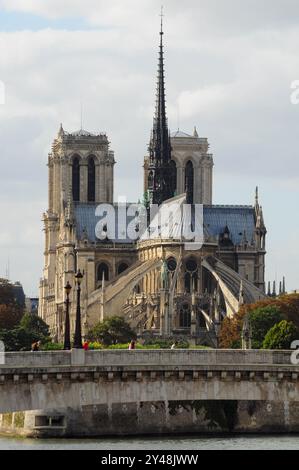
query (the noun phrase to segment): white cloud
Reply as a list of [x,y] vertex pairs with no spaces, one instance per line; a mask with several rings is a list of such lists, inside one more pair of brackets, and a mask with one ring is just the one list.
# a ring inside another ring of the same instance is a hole
[[[34,234],[41,229],[40,219],[47,195],[47,153],[61,121],[68,131],[80,126],[80,100],[83,104],[83,125],[92,131],[106,130],[116,154],[116,193],[126,194],[129,200],[137,199],[142,194],[142,163],[150,133],[154,99],[160,1],[65,1],[34,1],[0,0],[0,6],[10,11],[33,13],[49,19],[77,16],[86,20],[94,29],[73,31],[53,29],[53,25],[39,31],[29,31],[24,17],[24,31],[0,33],[0,79],[6,84],[6,104],[0,107],[0,137],[1,145],[0,200],[13,203],[15,208],[24,200],[29,208],[21,238],[14,238],[20,221],[13,213],[7,218],[5,206],[1,205],[0,269],[4,262],[1,256],[1,248],[14,253],[16,240],[20,248],[26,249],[30,240],[38,247]],[[290,104],[290,83],[299,77],[299,58],[297,49],[299,28],[296,24],[299,12],[299,2],[218,1],[165,1],[166,86],[169,120],[172,129],[177,127],[177,102],[180,109],[180,128],[189,132],[196,124],[200,133],[208,137],[215,156],[215,171],[222,186],[216,190],[217,202],[251,202],[251,189],[257,180],[270,191],[269,201],[277,199],[277,182],[286,187],[296,187],[293,176],[299,172],[297,151],[299,107]],[[42,249],[36,247],[37,264],[28,268],[36,280],[41,272]],[[32,291],[32,282],[28,275],[24,281]],[[298,223],[293,219],[293,231],[298,232]],[[233,187],[236,178],[243,183]],[[228,184],[234,189],[227,191]]]

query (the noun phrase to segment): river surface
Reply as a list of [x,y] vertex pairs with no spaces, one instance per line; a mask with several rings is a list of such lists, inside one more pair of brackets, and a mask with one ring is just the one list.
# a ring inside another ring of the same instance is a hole
[[114,439],[50,439],[46,440],[42,439],[12,438],[0,437],[0,450],[88,450],[146,450],[150,451],[157,450],[241,450],[299,450],[299,435],[265,435],[261,436],[219,436],[215,437],[207,436],[198,436],[162,437]]

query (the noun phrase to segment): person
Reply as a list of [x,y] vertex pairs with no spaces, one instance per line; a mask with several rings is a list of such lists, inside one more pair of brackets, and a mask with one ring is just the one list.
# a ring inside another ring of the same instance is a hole
[[86,339],[83,343],[83,348],[86,352],[89,348],[89,341],[87,340]]
[[131,350],[135,349],[135,340],[131,340],[130,344],[129,345],[129,350]]
[[33,343],[32,342],[31,351],[39,351],[40,345],[40,341],[38,341]]
[[177,347],[178,343],[176,340],[171,346],[171,349],[175,349]]

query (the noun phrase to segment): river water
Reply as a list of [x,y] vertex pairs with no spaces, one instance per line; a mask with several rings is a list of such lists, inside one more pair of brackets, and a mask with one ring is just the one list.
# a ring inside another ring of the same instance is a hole
[[52,439],[44,440],[40,439],[14,438],[0,437],[0,450],[88,450],[147,450],[151,451],[156,450],[230,450],[299,450],[299,435],[278,435],[246,436],[219,436],[215,437],[207,436],[192,436],[168,437],[144,438],[108,439]]

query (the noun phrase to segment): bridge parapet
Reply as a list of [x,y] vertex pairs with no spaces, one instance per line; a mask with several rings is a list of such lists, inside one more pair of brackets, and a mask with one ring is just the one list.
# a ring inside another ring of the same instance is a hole
[[263,350],[199,350],[191,349],[185,350],[180,350],[95,350],[85,351],[81,350],[63,351],[17,352],[5,353],[5,364],[0,365],[0,370],[5,370],[5,368],[29,368],[36,367],[79,366],[152,366],[192,366],[233,365],[237,366],[242,365],[287,365],[292,366],[291,361],[291,357],[292,351],[284,350],[279,351]]

